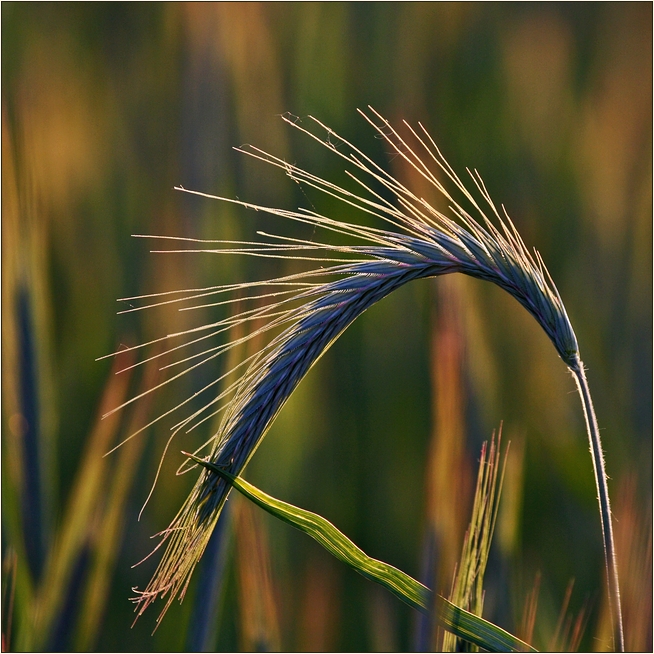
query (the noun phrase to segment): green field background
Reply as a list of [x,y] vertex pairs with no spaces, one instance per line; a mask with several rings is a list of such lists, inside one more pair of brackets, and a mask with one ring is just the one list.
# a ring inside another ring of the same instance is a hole
[[[137,519],[155,476],[172,421],[162,421],[104,459],[103,454],[133,431],[220,374],[220,364],[203,366],[194,377],[100,422],[98,415],[160,379],[145,365],[116,377],[107,353],[214,319],[212,311],[178,312],[175,304],[118,316],[121,297],[261,279],[292,272],[294,263],[211,254],[152,254],[157,245],[133,234],[253,240],[258,230],[312,239],[312,232],[277,218],[173,191],[174,185],[291,210],[300,205],[350,223],[369,219],[232,150],[250,143],[335,182],[350,185],[341,159],[285,125],[279,115],[316,116],[407,184],[415,183],[356,111],[370,105],[395,124],[422,122],[458,173],[477,168],[497,204],[503,204],[529,247],[538,248],[558,287],[577,335],[602,431],[614,510],[627,648],[652,651],[652,6],[648,3],[2,3],[2,478],[3,646],[19,650],[176,651],[180,650],[409,651],[418,647],[420,625],[414,610],[335,561],[307,537],[236,499],[231,499],[222,570],[206,561],[197,568],[183,604],[174,603],[153,636],[159,605],[133,623],[132,587],[145,588],[159,555],[134,568],[157,543],[149,537],[167,527],[188,493],[194,475],[174,476],[184,456],[214,433],[209,424],[172,442],[151,500]],[[535,321],[509,295],[485,282],[454,276],[410,284],[367,311],[313,368],[282,412],[243,475],[266,492],[327,517],[371,556],[385,560],[447,595],[469,517],[480,446],[503,421],[503,443],[511,441],[501,508],[487,575],[484,616],[520,636],[528,594],[539,588],[532,644],[543,649],[568,641],[577,627],[582,651],[608,647],[602,543],[594,481],[582,413],[572,377]],[[425,562],[431,541],[435,569],[428,574]],[[416,192],[437,203],[434,193],[420,185]]]

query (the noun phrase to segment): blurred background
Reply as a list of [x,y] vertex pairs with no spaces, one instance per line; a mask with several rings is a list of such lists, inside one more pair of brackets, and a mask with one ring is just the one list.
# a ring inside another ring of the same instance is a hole
[[[100,421],[100,415],[164,378],[153,364],[114,375],[131,362],[95,358],[197,324],[204,317],[169,306],[118,316],[116,298],[264,278],[289,272],[284,262],[201,254],[157,255],[139,234],[252,239],[258,229],[294,236],[307,234],[279,219],[175,192],[174,185],[289,209],[313,206],[342,221],[362,219],[349,209],[302,189],[278,172],[231,150],[249,142],[336,182],[344,181],[343,162],[284,124],[279,114],[315,115],[408,184],[417,183],[389,154],[355,110],[371,105],[392,121],[422,121],[457,172],[477,167],[496,203],[503,203],[529,247],[538,247],[555,280],[577,333],[602,431],[614,510],[627,648],[644,651],[652,649],[652,13],[650,3],[2,3],[2,633],[4,650],[192,651],[227,650],[380,651],[433,649],[439,643],[432,626],[385,591],[330,558],[311,540],[235,497],[180,606],[176,601],[153,636],[159,605],[133,625],[132,587],[145,588],[159,555],[140,564],[187,495],[194,475],[174,476],[183,456],[211,435],[210,424],[172,443],[152,498],[138,521],[171,427],[160,421],[106,458],[103,453],[220,373],[218,366]],[[610,646],[599,516],[582,412],[571,376],[534,320],[507,293],[480,281],[454,276],[412,283],[363,314],[309,374],[283,410],[243,476],[269,493],[326,516],[368,553],[448,593],[467,524],[481,445],[503,421],[503,442],[511,441],[501,507],[488,570],[484,616],[542,648],[600,650]]]

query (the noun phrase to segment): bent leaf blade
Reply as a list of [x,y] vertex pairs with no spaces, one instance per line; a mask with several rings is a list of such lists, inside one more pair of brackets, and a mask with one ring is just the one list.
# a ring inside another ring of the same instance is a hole
[[[183,452],[193,461],[226,480],[247,498],[272,515],[309,535],[334,556],[354,569],[363,576],[385,587],[407,604],[422,612],[426,612],[431,591],[427,587],[395,567],[370,557],[330,522],[319,515],[284,502],[265,493],[240,477],[236,477],[218,466],[189,453]],[[492,652],[537,652],[530,645],[490,622],[467,611],[438,596],[436,600],[437,618],[442,627],[459,637]]]

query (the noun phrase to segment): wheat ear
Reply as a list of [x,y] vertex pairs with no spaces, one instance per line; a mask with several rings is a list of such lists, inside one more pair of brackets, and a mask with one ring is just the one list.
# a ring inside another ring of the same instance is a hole
[[[560,296],[537,250],[530,252],[504,210],[501,216],[477,171],[467,170],[492,220],[455,173],[421,124],[417,130],[405,122],[408,137],[414,141],[424,160],[382,116],[371,108],[369,114],[360,112],[381,138],[410,166],[447,200],[452,216],[446,216],[407,188],[361,151],[314,118],[309,117],[315,132],[303,127],[299,121],[283,116],[287,123],[322,144],[371,181],[366,182],[348,171],[360,190],[357,194],[320,178],[292,164],[251,146],[238,150],[281,169],[297,183],[317,189],[381,221],[385,229],[347,223],[304,209],[282,210],[180,189],[200,196],[222,200],[348,236],[365,244],[339,246],[259,233],[273,240],[254,242],[172,239],[192,243],[192,248],[177,251],[211,252],[302,260],[330,265],[270,280],[126,299],[155,301],[130,311],[166,303],[201,301],[188,309],[229,303],[235,301],[205,302],[209,298],[224,293],[262,288],[269,291],[252,299],[274,298],[267,306],[249,309],[234,317],[160,339],[187,339],[154,356],[162,356],[219,336],[236,325],[256,325],[247,335],[230,343],[214,346],[164,366],[191,364],[170,379],[178,378],[250,339],[269,333],[269,343],[237,367],[247,366],[241,378],[207,402],[204,407],[175,425],[173,436],[182,429],[191,430],[224,409],[220,428],[207,443],[211,448],[210,461],[238,477],[295,387],[340,334],[368,307],[411,280],[457,272],[489,281],[504,289],[529,311],[540,324],[577,381],[586,417],[599,500],[616,642],[622,648],[622,626],[609,501],[599,434],[575,335]],[[231,487],[211,470],[203,469],[192,491],[170,526],[161,534],[167,549],[148,587],[136,597],[138,616],[159,596],[167,596],[162,616],[176,596],[183,598],[193,570],[203,552]],[[478,220],[463,208],[436,176],[431,167],[440,171],[467,201]],[[205,386],[200,392],[211,392],[226,373]],[[184,407],[189,398],[158,418]],[[385,199],[389,191],[395,202]]]

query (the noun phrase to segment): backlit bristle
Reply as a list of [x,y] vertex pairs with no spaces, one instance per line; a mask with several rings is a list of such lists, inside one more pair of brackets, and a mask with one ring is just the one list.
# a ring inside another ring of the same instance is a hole
[[[190,249],[157,249],[162,252],[186,251],[286,259],[308,263],[309,270],[267,280],[128,298],[129,302],[144,302],[127,310],[134,311],[163,304],[180,304],[182,310],[253,300],[254,305],[229,318],[161,338],[138,347],[165,341],[168,347],[152,356],[180,355],[166,366],[174,375],[150,392],[203,366],[235,347],[258,338],[263,347],[229,371],[217,376],[193,396],[210,396],[200,409],[178,421],[171,436],[194,429],[220,412],[224,412],[219,430],[209,438],[210,460],[238,476],[288,398],[313,365],[349,325],[369,307],[411,280],[457,272],[495,283],[516,298],[540,323],[568,367],[578,366],[577,340],[558,292],[538,253],[531,254],[506,214],[503,220],[477,172],[470,173],[479,202],[454,172],[421,124],[418,131],[406,124],[406,139],[374,110],[361,114],[388,145],[447,200],[452,216],[439,212],[353,145],[314,118],[309,119],[314,132],[285,117],[287,123],[322,144],[349,164],[348,176],[357,184],[356,192],[330,182],[255,147],[239,148],[243,153],[280,168],[297,183],[317,189],[380,221],[378,228],[345,222],[305,209],[294,211],[267,207],[179,188],[186,192],[278,216],[351,238],[352,245],[337,245],[259,233],[261,241],[217,241],[171,237],[149,237],[164,243],[188,245]],[[161,533],[165,553],[149,585],[135,599],[139,616],[158,596],[166,597],[164,612],[176,596],[182,597],[218,519],[230,487],[214,473],[203,468],[193,490],[168,529]],[[243,335],[226,344],[210,345],[211,339],[236,327],[244,329]],[[431,168],[440,173],[470,204],[469,211],[459,204]],[[217,391],[218,384],[238,370],[242,374],[235,382]],[[184,408],[192,398],[186,398],[153,422]],[[186,356],[184,347],[207,343],[204,350]],[[390,190],[394,203],[385,198]]]

